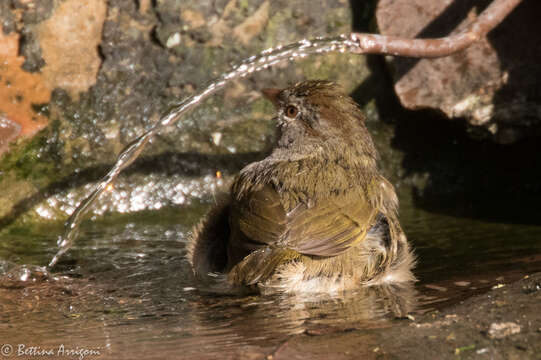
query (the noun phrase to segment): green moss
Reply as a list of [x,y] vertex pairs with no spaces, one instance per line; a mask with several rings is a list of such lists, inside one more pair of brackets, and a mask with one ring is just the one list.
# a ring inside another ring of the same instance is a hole
[[0,161],[0,171],[7,172],[13,172],[18,179],[28,180],[39,183],[46,183],[58,178],[58,170],[61,163],[61,156],[57,149],[59,145],[56,141],[51,141],[55,138],[54,133],[56,129],[55,124],[51,124],[49,128],[45,129],[30,139],[21,140],[13,146],[10,150]]
[[251,113],[255,116],[261,116],[261,114],[273,114],[274,112],[274,107],[271,102],[262,98],[260,98],[251,103]]
[[39,222],[34,219],[25,219],[27,221],[19,220],[10,226],[2,229],[0,232],[1,236],[25,237],[32,238],[40,235],[47,234],[54,234],[61,233],[64,228],[63,221],[57,221]]
[[[315,57],[309,57],[298,62],[297,66],[301,71],[304,76],[308,79],[327,79],[336,81],[344,86],[346,91],[349,92],[369,75],[369,71],[365,67],[365,57],[351,54],[330,53],[326,55]],[[357,71],[352,71],[352,69],[357,69]]]
[[249,1],[247,0],[241,0],[239,3],[239,7],[241,11],[246,11],[249,7]]
[[[279,42],[283,42],[284,30],[284,26],[293,16],[293,12],[291,8],[287,8],[277,12],[272,16],[270,18],[268,22],[265,30],[263,43],[265,48],[269,48],[274,46]],[[285,39],[286,41],[290,41],[293,39],[290,35],[291,38]]]
[[[223,137],[222,146],[234,148],[238,153],[249,152],[257,152],[265,150],[274,131],[275,126],[274,122],[270,120],[270,116],[264,117],[261,112],[257,116],[253,116],[244,117],[235,122],[235,125],[228,127],[223,130]],[[272,114],[270,110],[267,114]]]
[[214,77],[218,76],[223,70],[228,69],[228,62],[226,58],[226,52],[222,48],[206,46],[202,48],[201,61],[200,69],[205,69],[202,71],[208,71],[208,69],[213,69],[213,73],[208,74]]
[[326,31],[331,34],[341,33],[348,31],[348,27],[350,23],[349,19],[351,16],[349,10],[346,8],[336,8],[338,9],[333,9],[326,14],[326,19],[327,27]]

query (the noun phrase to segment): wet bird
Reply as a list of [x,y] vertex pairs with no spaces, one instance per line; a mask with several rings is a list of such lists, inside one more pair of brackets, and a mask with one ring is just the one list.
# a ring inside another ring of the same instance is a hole
[[378,155],[359,107],[337,84],[327,81],[304,81],[282,90],[267,89],[262,92],[277,108],[278,137],[272,152],[269,156],[242,169],[232,185],[230,194],[211,210],[194,231],[188,247],[189,260],[197,278],[216,277],[230,288],[252,288],[264,293],[279,292],[335,292],[366,285],[408,282],[414,280],[411,270],[414,262],[412,254],[398,220],[398,201],[393,186],[379,173],[377,165]]

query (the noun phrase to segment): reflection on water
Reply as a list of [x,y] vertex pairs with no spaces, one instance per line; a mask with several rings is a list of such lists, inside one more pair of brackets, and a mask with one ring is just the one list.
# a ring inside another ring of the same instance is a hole
[[58,272],[50,275],[41,267],[21,267],[14,264],[45,264],[55,251],[55,238],[62,228],[36,229],[8,235],[0,244],[0,337],[5,344],[32,344],[43,349],[60,345],[99,350],[104,358],[192,357],[196,354],[211,357],[249,357],[254,354],[264,354],[292,334],[388,327],[408,314],[451,303],[501,282],[507,281],[541,268],[541,227],[484,222],[431,214],[415,208],[407,199],[402,199],[401,221],[418,254],[417,276],[421,280],[413,287],[375,287],[360,289],[337,298],[288,296],[219,296],[200,293],[193,282],[185,255],[185,241],[192,226],[210,205],[194,204],[187,208],[162,211],[84,224],[79,243],[58,266]]

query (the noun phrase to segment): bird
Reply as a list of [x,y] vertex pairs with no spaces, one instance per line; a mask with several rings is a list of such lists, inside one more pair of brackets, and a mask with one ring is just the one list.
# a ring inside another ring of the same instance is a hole
[[282,89],[263,89],[262,94],[276,106],[277,138],[272,150],[268,156],[243,168],[233,182],[229,193],[225,194],[193,230],[187,245],[188,259],[196,279],[215,278],[222,289],[242,289],[262,293],[333,293],[373,285],[406,283],[416,281],[412,271],[416,260],[398,220],[398,199],[392,184],[380,174],[377,164],[379,156],[365,123],[362,111],[352,98],[348,96],[338,84],[324,80],[306,80]]

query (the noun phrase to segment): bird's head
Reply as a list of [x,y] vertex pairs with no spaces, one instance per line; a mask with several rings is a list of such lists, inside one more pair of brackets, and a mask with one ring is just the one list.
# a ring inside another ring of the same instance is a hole
[[330,81],[313,80],[301,82],[284,89],[264,89],[263,94],[277,107],[278,132],[277,149],[284,150],[301,157],[319,153],[332,155],[345,150],[353,154],[358,153],[376,159],[377,153],[371,138],[364,124],[364,117],[356,103],[344,93],[340,86]]

